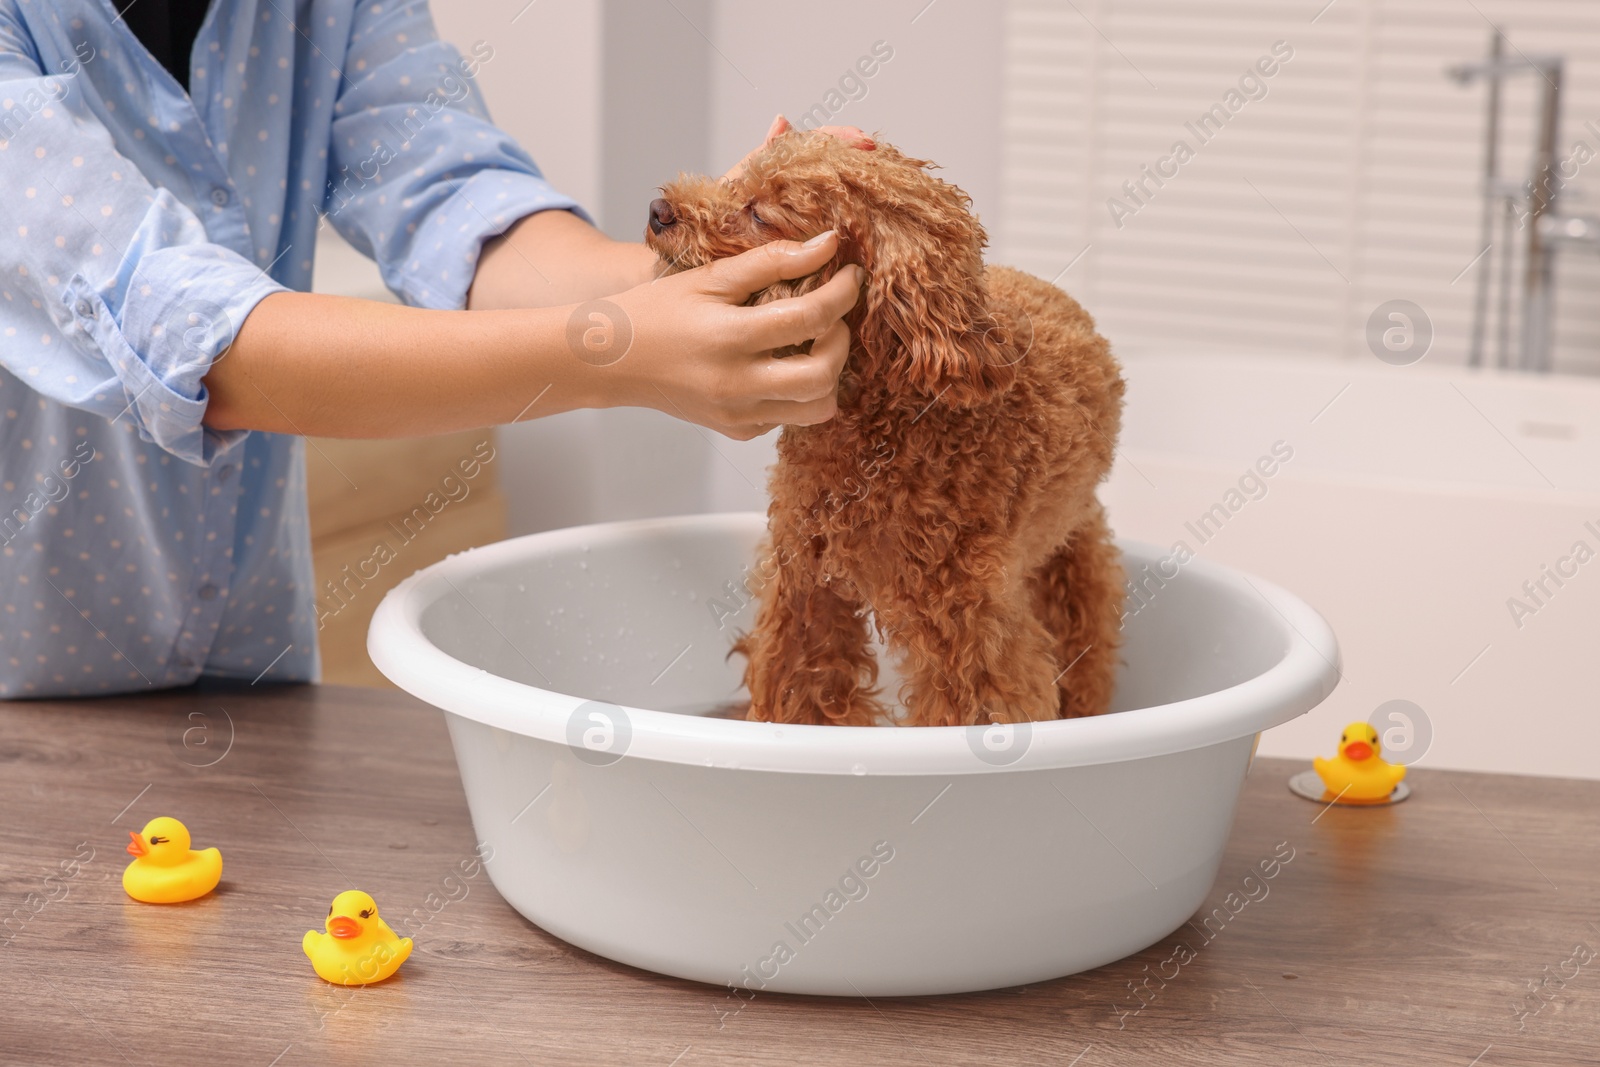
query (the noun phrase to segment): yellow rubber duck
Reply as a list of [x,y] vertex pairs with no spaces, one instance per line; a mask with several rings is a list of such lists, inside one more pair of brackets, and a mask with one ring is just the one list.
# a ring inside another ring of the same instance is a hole
[[1346,801],[1376,801],[1388,798],[1406,775],[1406,766],[1387,763],[1379,755],[1381,747],[1377,730],[1365,722],[1355,722],[1348,725],[1341,735],[1338,755],[1332,759],[1313,758],[1314,769],[1329,792]]
[[147,903],[174,903],[192,900],[208,894],[218,885],[222,871],[222,858],[218,849],[192,850],[190,832],[180,821],[169,817],[158,817],[149,821],[140,833],[131,832],[127,852],[136,858],[125,868],[122,880],[125,891],[133,898]]
[[376,902],[365,892],[351,890],[340,893],[334,900],[325,923],[326,934],[308,930],[301,944],[318,975],[330,983],[345,985],[365,985],[382,981],[394,974],[411,953],[414,944],[410,938],[398,938],[378,914]]

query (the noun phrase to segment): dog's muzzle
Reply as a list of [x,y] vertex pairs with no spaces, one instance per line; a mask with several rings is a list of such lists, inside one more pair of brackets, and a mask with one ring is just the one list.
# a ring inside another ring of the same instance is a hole
[[651,232],[658,235],[665,229],[675,224],[677,220],[672,206],[667,200],[660,198],[655,198],[649,206],[649,218],[648,225]]

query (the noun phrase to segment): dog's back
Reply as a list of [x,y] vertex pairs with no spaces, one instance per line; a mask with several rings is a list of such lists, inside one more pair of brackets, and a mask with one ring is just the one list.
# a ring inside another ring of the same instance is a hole
[[1057,383],[1070,394],[1072,402],[1082,406],[1101,433],[1114,442],[1118,434],[1125,386],[1108,342],[1096,332],[1095,324],[1089,313],[1065,291],[1031,274],[1008,267],[989,266],[984,275],[992,308],[1021,317],[1015,342],[1022,377],[1035,377]]

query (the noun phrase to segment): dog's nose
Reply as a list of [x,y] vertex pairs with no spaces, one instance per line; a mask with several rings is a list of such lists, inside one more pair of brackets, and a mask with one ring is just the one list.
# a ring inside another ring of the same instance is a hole
[[677,222],[672,205],[666,200],[661,198],[655,198],[649,206],[649,227],[652,233],[658,233]]

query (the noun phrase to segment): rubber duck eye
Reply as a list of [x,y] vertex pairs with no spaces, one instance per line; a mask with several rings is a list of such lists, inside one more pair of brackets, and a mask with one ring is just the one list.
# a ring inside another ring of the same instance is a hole
[[170,839],[158,836],[153,836],[149,839],[152,846],[160,843],[165,843]]
[[358,914],[363,918],[370,918],[374,913],[374,909],[364,909]]

